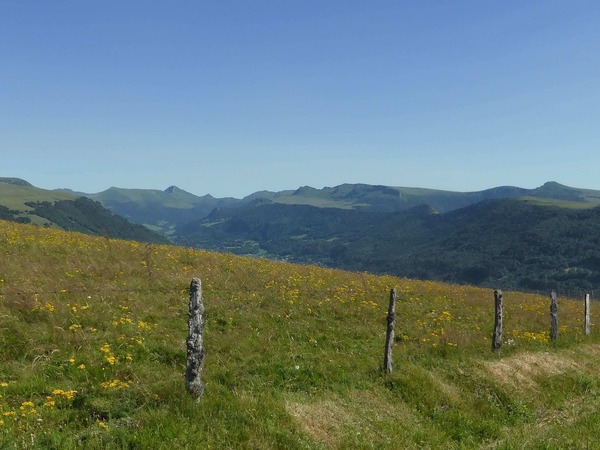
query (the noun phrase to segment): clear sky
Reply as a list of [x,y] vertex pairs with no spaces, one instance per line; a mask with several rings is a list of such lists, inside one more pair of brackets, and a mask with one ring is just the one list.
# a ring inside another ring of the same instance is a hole
[[549,181],[600,190],[600,2],[571,0],[518,1],[374,0],[214,0],[206,1],[56,0],[48,1],[0,0],[0,176],[21,177],[44,189],[65,187],[90,193],[113,187],[164,189],[172,184],[198,195],[242,197],[255,191],[293,189],[306,184],[318,188],[349,182],[473,191],[506,184],[532,188]]

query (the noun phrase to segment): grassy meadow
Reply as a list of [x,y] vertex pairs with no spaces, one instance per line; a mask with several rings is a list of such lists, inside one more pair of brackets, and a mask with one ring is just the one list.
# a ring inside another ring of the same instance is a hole
[[[549,297],[505,291],[504,345],[500,352],[491,353],[494,296],[492,290],[317,268],[168,246],[147,245],[0,221],[0,449],[284,448],[288,449],[378,448],[598,448],[600,427],[600,340],[594,327],[591,336],[583,336],[583,301],[559,298],[559,340],[549,343]],[[197,404],[186,394],[184,384],[189,283],[192,277],[201,277],[206,311],[204,395]],[[391,287],[398,290],[393,374],[382,375],[388,300]],[[592,323],[597,306],[592,304]]]

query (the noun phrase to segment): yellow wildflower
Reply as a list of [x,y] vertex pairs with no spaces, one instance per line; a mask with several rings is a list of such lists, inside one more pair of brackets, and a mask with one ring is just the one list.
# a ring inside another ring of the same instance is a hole
[[116,379],[115,379],[111,381],[102,382],[101,385],[104,389],[123,389],[129,387],[129,384],[120,380]]
[[69,400],[72,399],[77,392],[77,390],[71,390],[65,391],[61,389],[56,389],[51,393],[54,395],[59,395],[64,397]]

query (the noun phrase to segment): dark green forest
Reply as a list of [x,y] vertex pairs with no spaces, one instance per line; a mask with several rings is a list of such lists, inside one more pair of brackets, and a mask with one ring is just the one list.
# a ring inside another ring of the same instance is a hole
[[588,290],[600,285],[600,208],[572,209],[539,205],[513,199],[483,201],[465,208],[440,214],[426,205],[394,213],[380,213],[264,202],[236,208],[216,210],[206,218],[180,228],[177,233],[182,244],[241,254],[248,254],[346,269],[511,289],[516,288],[530,290]]
[[168,243],[166,238],[141,225],[132,223],[104,208],[100,203],[83,197],[72,200],[66,200],[54,202],[28,202],[27,205],[34,209],[29,213],[48,219],[48,225],[53,224],[67,231],[74,231],[113,238],[132,240],[153,243]]

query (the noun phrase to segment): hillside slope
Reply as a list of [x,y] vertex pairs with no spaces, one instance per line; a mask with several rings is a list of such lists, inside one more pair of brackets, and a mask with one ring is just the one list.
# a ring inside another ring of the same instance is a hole
[[[580,302],[559,298],[560,332],[557,343],[548,343],[548,298],[505,291],[505,345],[499,353],[491,353],[489,338],[493,327],[492,290],[323,269],[166,246],[152,246],[0,221],[0,448],[54,449],[197,448],[452,448],[594,448],[600,428],[600,336],[594,326],[591,336],[582,335]],[[206,311],[204,380],[207,388],[199,404],[184,391],[187,325],[187,289],[192,276],[201,276]],[[398,288],[393,374],[381,375],[389,288]],[[592,323],[598,313],[593,305]]]
[[[45,221],[39,216],[32,213],[33,208],[26,203],[30,202],[48,202],[52,203],[56,201],[69,200],[74,200],[78,196],[68,193],[41,189],[34,186],[25,180],[17,178],[5,178],[0,177],[0,205],[4,207],[5,214],[4,219],[17,220],[24,222],[31,222],[42,225]],[[9,217],[7,210],[11,210]]]
[[168,243],[167,238],[151,231],[144,226],[130,222],[106,209],[98,202],[63,191],[53,191],[37,188],[24,180],[16,178],[0,178],[0,219],[13,221],[21,223],[32,223],[40,226],[51,227],[109,237],[136,240],[143,242],[162,243]]
[[565,208],[513,199],[485,201],[440,215],[427,205],[395,213],[384,213],[268,203],[254,204],[243,207],[216,210],[203,220],[189,224],[177,231],[183,244],[242,254],[250,254],[348,269],[493,287],[502,284],[516,288],[538,290],[573,290],[600,288],[600,208]]
[[102,207],[100,203],[84,197],[73,200],[65,200],[56,202],[52,204],[48,202],[28,202],[28,206],[34,207],[33,214],[43,218],[67,231],[78,231],[88,234],[123,239],[128,239],[143,242],[167,244],[169,240],[141,225],[132,223]]

